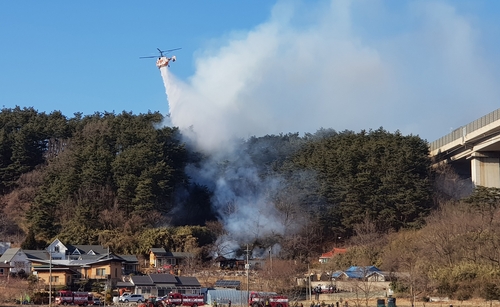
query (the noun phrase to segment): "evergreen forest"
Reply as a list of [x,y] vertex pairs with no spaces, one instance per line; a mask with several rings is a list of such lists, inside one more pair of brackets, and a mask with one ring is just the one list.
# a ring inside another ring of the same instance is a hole
[[427,142],[418,136],[386,131],[382,128],[357,132],[323,129],[302,135],[290,132],[277,135],[254,136],[236,141],[235,149],[228,153],[216,155],[198,151],[177,128],[164,126],[165,117],[157,112],[135,115],[127,112],[66,116],[57,111],[48,114],[29,108],[1,109],[0,117],[0,241],[9,241],[29,249],[43,248],[55,238],[74,244],[102,244],[118,254],[146,255],[151,247],[164,247],[171,251],[194,252],[203,263],[216,255],[239,257],[248,243],[254,249],[276,248],[276,257],[303,263],[316,263],[319,255],[336,247],[348,247],[348,252],[328,264],[328,270],[343,269],[351,265],[375,265],[387,271],[408,272],[408,278],[396,284],[398,290],[418,294],[434,291],[462,299],[475,295],[491,298],[500,293],[496,285],[500,279],[500,255],[499,190],[480,187],[474,189],[445,166],[433,168]]

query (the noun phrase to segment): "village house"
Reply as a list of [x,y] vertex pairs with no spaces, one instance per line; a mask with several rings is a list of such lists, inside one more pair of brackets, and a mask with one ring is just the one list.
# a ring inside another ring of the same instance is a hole
[[139,264],[136,255],[116,255],[110,252],[110,250],[99,245],[74,245],[64,244],[56,239],[48,246],[47,250],[23,250],[20,248],[8,248],[0,258],[0,277],[19,274],[33,274],[37,276],[39,281],[45,282],[48,286],[50,279],[52,285],[72,287],[77,286],[75,283],[82,280],[104,281],[113,287],[117,282],[122,280],[125,275],[136,273],[139,271]]
[[332,250],[322,254],[319,258],[319,262],[323,264],[325,264],[329,262],[333,257],[337,255],[346,253],[347,251],[347,249],[343,248],[333,248]]
[[[71,287],[76,286],[76,282],[82,280],[89,280],[106,282],[111,286],[115,286],[117,282],[122,281],[124,274],[124,265],[128,261],[117,255],[112,254],[98,255],[82,255],[77,259],[69,258],[71,259],[52,259],[48,251],[43,257],[38,253],[30,259],[32,263],[32,268],[33,274],[37,275],[39,280],[45,281],[47,283],[51,278],[53,284]],[[31,255],[30,251],[26,252]],[[137,258],[134,262],[137,263]]]
[[31,263],[28,258],[26,254],[19,248],[8,248],[3,254],[0,258],[0,263],[8,265],[9,274],[13,275],[20,274],[30,274],[31,270]]
[[341,280],[354,279],[370,281],[377,281],[384,282],[389,280],[390,278],[389,274],[381,271],[375,266],[363,266],[365,267],[357,266],[350,266],[347,270],[343,271],[337,271],[332,274],[332,279],[337,280]]
[[149,256],[149,263],[151,268],[157,268],[158,272],[169,272],[173,273],[173,269],[177,268],[189,259],[194,258],[194,254],[186,252],[173,252],[167,251],[163,248],[151,248]]
[[9,263],[6,263],[0,262],[0,279],[3,280],[6,278],[8,278],[10,273],[10,269],[11,267]]
[[153,296],[158,297],[166,295],[171,292],[177,292],[187,294],[200,294],[201,290],[201,285],[196,277],[180,276],[176,276],[171,274],[161,273],[156,273],[154,274],[150,274],[143,276],[131,276],[129,280],[130,281],[118,283],[117,286],[120,290],[120,292],[130,292],[136,294],[142,294],[146,298]]

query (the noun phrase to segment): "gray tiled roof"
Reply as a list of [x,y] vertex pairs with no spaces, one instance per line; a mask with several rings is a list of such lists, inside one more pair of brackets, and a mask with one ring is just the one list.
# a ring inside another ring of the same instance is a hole
[[166,250],[163,248],[151,248],[151,252],[157,255],[161,255],[166,254]]
[[155,284],[164,284],[168,283],[169,284],[175,284],[178,282],[174,275],[168,274],[164,274],[158,273],[160,274],[150,274],[149,276],[151,279]]
[[154,284],[150,277],[148,276],[131,276],[131,280],[134,285],[139,286],[154,286]]
[[175,258],[185,258],[194,257],[194,254],[187,252],[175,252],[167,251],[163,248],[151,248],[151,252],[158,256],[161,256]]
[[151,286],[165,284],[171,284],[177,287],[187,286],[192,287],[202,287],[196,277],[179,276],[175,276],[170,274],[164,274],[158,273],[160,274],[151,274],[147,276],[131,276],[131,282],[136,286]]
[[27,256],[29,260],[49,260],[49,253],[45,250],[23,250]]
[[121,258],[127,262],[132,263],[138,263],[138,260],[136,255],[117,255]]
[[107,254],[108,252],[108,248],[106,248],[100,245],[77,245],[65,244],[66,248],[67,247],[70,254],[79,254],[74,252],[76,251],[77,249],[80,254],[87,254],[91,251],[92,251],[96,254],[100,255]]
[[8,248],[0,258],[0,262],[10,262],[14,257],[21,249],[19,248]]
[[200,283],[199,282],[196,277],[180,276],[175,277],[179,280],[179,285],[184,286],[192,286],[201,287]]
[[[93,255],[81,254],[83,255],[79,255],[78,259],[81,260],[91,260],[95,261],[99,260],[102,256],[103,255]],[[71,255],[74,256],[76,255]]]

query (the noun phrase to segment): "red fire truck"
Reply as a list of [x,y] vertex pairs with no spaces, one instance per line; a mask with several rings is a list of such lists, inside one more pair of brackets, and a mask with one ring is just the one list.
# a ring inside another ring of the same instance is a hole
[[204,305],[204,296],[202,295],[196,295],[176,293],[170,293],[163,301],[163,305],[167,307],[185,306],[189,306],[193,307],[202,306]]
[[60,290],[62,291],[58,291],[57,297],[55,299],[55,303],[58,305],[78,305],[83,306],[92,305],[93,303],[93,297],[91,293],[85,292],[77,292],[65,290]]
[[283,295],[279,295],[274,292],[250,292],[249,299],[249,306],[252,307],[288,307],[288,298]]

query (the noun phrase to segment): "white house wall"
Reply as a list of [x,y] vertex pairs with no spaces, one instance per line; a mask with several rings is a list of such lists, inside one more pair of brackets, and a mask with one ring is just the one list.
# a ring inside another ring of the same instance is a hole
[[57,239],[56,239],[48,246],[47,251],[52,254],[52,259],[55,260],[65,260],[67,256],[66,253],[68,249],[67,248],[64,244]]
[[10,271],[13,273],[18,273],[21,271],[23,271],[28,274],[31,272],[31,264],[26,255],[23,251],[19,250],[16,254],[12,259],[10,263],[11,267]]

